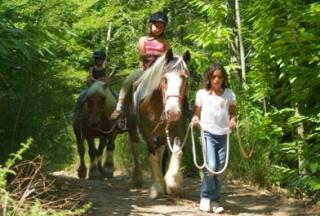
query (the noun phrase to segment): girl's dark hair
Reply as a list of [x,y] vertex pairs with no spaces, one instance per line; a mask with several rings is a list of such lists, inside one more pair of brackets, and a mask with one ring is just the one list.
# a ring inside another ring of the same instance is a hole
[[204,86],[206,90],[210,90],[211,88],[211,84],[210,80],[211,80],[214,73],[218,69],[222,71],[223,78],[222,87],[223,89],[227,88],[228,80],[228,76],[223,65],[219,63],[215,63],[215,64],[210,65],[205,74],[204,79]]

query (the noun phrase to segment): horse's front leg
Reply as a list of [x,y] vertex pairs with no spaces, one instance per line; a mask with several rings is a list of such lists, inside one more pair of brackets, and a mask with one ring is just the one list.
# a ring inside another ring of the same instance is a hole
[[116,136],[116,134],[115,132],[108,136],[106,152],[106,158],[105,162],[103,166],[103,172],[104,176],[108,178],[112,178],[113,176],[114,167],[113,156],[114,151],[115,147],[114,141]]
[[77,171],[78,175],[79,178],[82,179],[86,178],[87,173],[87,169],[85,163],[84,157],[85,151],[84,144],[84,140],[79,137],[81,136],[76,135],[76,139],[78,152],[80,161],[80,163],[79,167]]
[[166,192],[171,195],[174,195],[179,192],[183,179],[183,175],[181,169],[180,170],[182,156],[183,154],[181,144],[181,140],[179,137],[175,137],[174,141],[173,150],[170,160],[167,172],[166,173],[164,178],[166,183]]
[[149,161],[151,172],[152,177],[151,181],[150,194],[149,193],[150,198],[154,199],[164,194],[165,192],[165,182],[163,177],[162,166],[162,159],[165,146],[161,145],[161,139],[157,139],[158,143],[157,144],[158,146],[156,147],[155,143],[151,142],[153,141],[153,137],[151,137],[151,134],[147,134],[146,141],[148,145],[149,153]]
[[89,150],[90,163],[89,174],[89,179],[95,179],[99,178],[100,174],[100,173],[98,165],[97,150],[95,146],[94,139],[92,138],[88,139],[87,139]]
[[102,177],[104,177],[104,171],[102,165],[102,161],[103,151],[105,148],[107,144],[107,139],[104,137],[100,137],[99,142],[99,144],[98,149],[96,154],[97,164],[99,170]]
[[128,119],[128,128],[129,138],[129,142],[131,149],[132,154],[134,163],[134,168],[133,172],[132,181],[133,186],[138,188],[142,187],[143,183],[142,171],[139,159],[139,152],[140,154],[139,147],[139,137],[137,127],[137,123],[133,116],[129,116]]

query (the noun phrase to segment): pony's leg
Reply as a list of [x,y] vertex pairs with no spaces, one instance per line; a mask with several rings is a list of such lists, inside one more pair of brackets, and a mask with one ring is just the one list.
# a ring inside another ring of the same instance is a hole
[[112,178],[113,176],[114,166],[113,159],[113,155],[115,147],[114,141],[116,136],[115,132],[114,134],[113,133],[109,138],[107,143],[106,154],[106,160],[103,166],[103,168],[104,176],[108,178]]
[[164,192],[165,184],[162,172],[159,165],[159,156],[157,152],[153,153],[150,153],[149,156],[149,161],[152,177],[152,183],[150,189],[150,193],[149,195],[151,199],[154,199],[165,193]]
[[165,144],[166,144],[166,137],[164,136],[160,136],[156,139],[158,140],[157,147],[158,145],[157,152],[159,155],[159,165],[161,170],[164,176],[165,172],[166,174],[168,156],[169,153],[167,148]]
[[84,144],[84,140],[82,139],[78,136],[76,136],[77,147],[80,160],[80,164],[78,170],[77,169],[78,176],[81,180],[82,179],[86,178],[87,173],[87,169],[85,163],[84,157],[85,151]]
[[96,153],[96,157],[97,163],[98,168],[102,177],[104,177],[104,174],[102,166],[102,159],[103,151],[107,144],[107,140],[108,139],[100,137],[102,138],[99,139],[99,144],[98,149]]
[[89,175],[89,179],[97,179],[100,175],[100,174],[98,166],[97,154],[97,150],[94,143],[94,139],[88,139],[87,142],[88,142],[89,150],[90,164]]
[[183,178],[182,172],[180,168],[181,164],[182,155],[183,155],[182,149],[180,143],[180,138],[176,137],[174,141],[173,151],[170,160],[167,172],[166,173],[164,178],[166,183],[166,192],[171,195],[173,195],[179,192]]
[[143,181],[141,167],[139,160],[139,151],[140,149],[139,142],[135,140],[130,137],[129,140],[133,157],[134,165],[132,180],[132,184],[136,187],[138,188],[142,187]]

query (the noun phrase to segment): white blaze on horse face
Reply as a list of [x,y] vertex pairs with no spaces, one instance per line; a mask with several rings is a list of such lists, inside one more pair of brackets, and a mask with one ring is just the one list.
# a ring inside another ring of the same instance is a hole
[[180,94],[180,90],[182,83],[183,80],[179,73],[175,73],[171,72],[171,73],[166,74],[167,84],[167,90],[165,94],[166,95],[165,102],[165,110],[167,117],[169,121],[175,121],[179,119],[181,114],[181,108],[180,99],[181,95]]

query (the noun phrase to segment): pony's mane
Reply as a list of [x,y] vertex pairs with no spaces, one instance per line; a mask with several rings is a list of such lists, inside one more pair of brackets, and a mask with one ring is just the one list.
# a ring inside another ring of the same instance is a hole
[[101,81],[97,81],[93,83],[88,90],[87,94],[86,92],[86,97],[89,97],[95,93],[97,93],[101,95],[105,95],[105,89],[104,87],[105,83]]
[[[139,92],[139,96],[138,100],[146,99],[150,99],[151,96],[154,91],[159,88],[163,75],[162,72],[166,63],[166,57],[164,53],[163,55],[156,60],[152,66],[145,71],[144,71],[142,76],[137,80],[135,84],[139,84],[138,89],[137,87],[136,92]],[[185,70],[187,71],[187,66],[182,57],[174,57],[166,66],[167,70],[165,71],[170,73]]]

